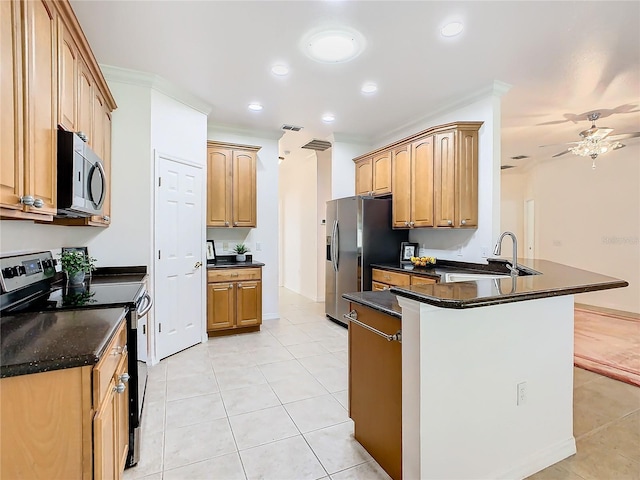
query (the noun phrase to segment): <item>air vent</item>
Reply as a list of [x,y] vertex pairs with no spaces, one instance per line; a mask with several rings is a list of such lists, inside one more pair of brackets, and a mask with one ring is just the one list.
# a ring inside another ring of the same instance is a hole
[[520,160],[528,158],[530,158],[529,156],[523,155],[519,155],[517,156],[509,157],[513,160]]
[[314,139],[313,140],[306,144],[301,147],[301,148],[314,150],[319,151],[323,151],[331,147],[332,146],[330,142],[324,140]]
[[292,131],[297,132],[304,128],[303,127],[291,125],[283,124],[285,125],[282,125],[281,129],[287,131]]
[[501,165],[501,170],[505,170],[508,169],[513,168],[516,166],[512,165]]

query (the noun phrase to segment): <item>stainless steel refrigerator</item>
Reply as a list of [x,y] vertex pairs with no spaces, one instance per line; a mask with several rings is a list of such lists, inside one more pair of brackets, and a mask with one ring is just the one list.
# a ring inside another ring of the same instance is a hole
[[371,290],[371,263],[399,263],[400,243],[408,240],[408,230],[393,230],[391,226],[392,200],[357,196],[338,199],[327,202],[326,229],[326,263],[325,312],[329,318],[346,326],[347,320],[342,316],[348,312],[348,302],[342,298],[342,294],[350,292],[367,291]]

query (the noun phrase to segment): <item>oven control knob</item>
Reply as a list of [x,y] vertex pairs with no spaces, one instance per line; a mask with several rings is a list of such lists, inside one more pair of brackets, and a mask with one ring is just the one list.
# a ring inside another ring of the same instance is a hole
[[15,275],[14,267],[9,267],[2,269],[2,274],[5,279],[9,279],[14,277]]

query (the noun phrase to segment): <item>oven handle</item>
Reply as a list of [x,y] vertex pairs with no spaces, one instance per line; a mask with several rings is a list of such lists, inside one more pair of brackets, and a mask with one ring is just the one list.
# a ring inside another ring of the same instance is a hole
[[136,310],[138,318],[145,316],[151,308],[153,304],[152,298],[148,292],[145,292]]

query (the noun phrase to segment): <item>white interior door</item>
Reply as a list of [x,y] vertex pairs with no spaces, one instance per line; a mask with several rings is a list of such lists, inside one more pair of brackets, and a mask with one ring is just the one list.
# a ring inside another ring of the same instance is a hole
[[204,171],[200,168],[171,159],[159,154],[156,161],[157,170],[155,222],[155,331],[157,356],[159,360],[200,342],[204,325],[203,285],[205,268],[202,255],[204,243],[203,192]]
[[535,258],[535,225],[534,220],[535,216],[534,209],[534,199],[525,200],[524,231],[525,229],[525,250],[524,254],[525,258],[531,259]]

